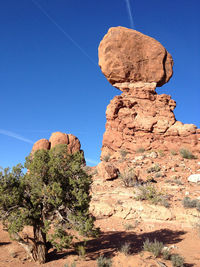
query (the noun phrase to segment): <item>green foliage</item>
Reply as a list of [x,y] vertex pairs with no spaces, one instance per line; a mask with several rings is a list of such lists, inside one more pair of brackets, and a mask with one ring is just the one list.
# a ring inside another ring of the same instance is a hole
[[100,267],[111,267],[112,265],[112,260],[102,256],[100,256],[97,260],[97,266]]
[[182,202],[182,203],[185,209],[186,208],[196,208],[199,212],[200,210],[200,200],[196,199],[191,200],[189,197],[185,197]]
[[164,260],[169,260],[171,257],[170,251],[168,249],[164,249],[162,252],[162,256]]
[[132,224],[126,224],[125,223],[124,228],[126,231],[131,230],[135,228]]
[[180,154],[183,158],[188,159],[195,159],[196,158],[195,155],[194,155],[188,150],[183,148],[181,149],[180,150]]
[[74,261],[73,264],[72,262],[70,266],[67,262],[64,266],[65,267],[76,267],[76,263]]
[[137,149],[136,152],[137,153],[144,153],[145,151],[146,150],[142,147],[141,147]]
[[150,242],[148,238],[143,244],[143,247],[144,251],[148,251],[152,253],[153,253],[153,254],[156,258],[161,255],[162,251],[164,246],[162,242],[158,242],[157,240],[154,240],[154,242]]
[[121,157],[124,158],[125,158],[128,153],[128,151],[121,149],[120,152]]
[[164,157],[165,155],[163,151],[164,150],[159,150],[158,152],[160,156],[160,157]]
[[156,164],[151,167],[147,169],[147,173],[158,172],[162,169],[161,168],[159,164]]
[[127,170],[125,170],[122,174],[121,172],[119,176],[126,187],[132,187],[137,183],[138,179],[138,178],[133,169],[132,168]]
[[[43,234],[44,242],[49,241],[56,249],[60,250],[65,247],[69,247],[73,238],[64,229],[69,228],[77,230],[80,234],[88,236],[98,234],[98,230],[94,228],[94,218],[90,215],[89,210],[90,197],[89,193],[91,182],[91,177],[83,169],[83,158],[81,153],[67,154],[67,145],[58,145],[49,151],[43,150],[37,150],[34,154],[29,156],[26,160],[25,166],[28,170],[27,174],[23,174],[21,164],[14,167],[12,171],[6,169],[0,173],[0,219],[1,219],[11,235],[18,233],[23,230],[24,226],[29,225],[33,227],[34,233],[37,228]],[[50,228],[52,232],[49,234]]]
[[146,200],[155,205],[159,204],[160,205],[165,206],[167,209],[170,205],[167,200],[166,196],[159,192],[158,191],[154,186],[148,183],[149,184],[139,186],[138,188],[140,191],[141,192],[137,195],[136,200]]
[[104,155],[102,159],[103,161],[108,162],[110,158],[110,154],[106,154],[108,155]]
[[129,243],[124,243],[126,244],[122,245],[121,249],[120,247],[120,252],[126,255],[127,257],[130,253],[130,250],[131,248]]
[[79,256],[83,258],[85,257],[86,253],[86,249],[84,245],[79,245],[76,247],[76,251]]
[[177,152],[174,150],[169,151],[172,153],[170,154],[174,156],[177,155]]
[[173,267],[183,267],[184,265],[184,258],[177,254],[175,254],[171,255],[171,259],[170,257]]

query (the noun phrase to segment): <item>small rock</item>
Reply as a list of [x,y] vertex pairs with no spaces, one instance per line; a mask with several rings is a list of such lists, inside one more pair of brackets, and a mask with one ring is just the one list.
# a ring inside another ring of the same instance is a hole
[[190,194],[187,190],[185,193],[185,196],[188,196]]
[[145,159],[145,155],[143,155],[135,157],[135,159],[136,161],[140,161],[144,159]]
[[158,157],[158,156],[157,152],[153,152],[155,151],[152,152],[147,155],[147,157],[151,158],[155,158],[154,159]]
[[188,181],[191,182],[197,183],[200,182],[200,174],[193,174],[188,177]]

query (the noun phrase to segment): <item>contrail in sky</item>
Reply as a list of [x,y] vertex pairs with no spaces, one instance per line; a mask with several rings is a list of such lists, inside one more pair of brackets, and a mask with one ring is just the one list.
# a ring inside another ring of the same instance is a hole
[[0,129],[0,134],[4,134],[3,135],[11,137],[27,143],[33,144],[34,143],[33,141],[28,139],[13,132],[2,129]]
[[89,158],[86,158],[86,160],[88,163],[95,164],[97,165],[99,162]]
[[130,21],[131,28],[134,29],[134,23],[133,16],[131,10],[131,8],[129,0],[125,0],[126,2],[127,9]]
[[64,34],[67,38],[68,39],[85,55],[90,61],[96,65],[98,64],[88,55],[88,54],[68,33],[53,19],[39,3],[34,0],[31,0],[41,11],[59,30]]

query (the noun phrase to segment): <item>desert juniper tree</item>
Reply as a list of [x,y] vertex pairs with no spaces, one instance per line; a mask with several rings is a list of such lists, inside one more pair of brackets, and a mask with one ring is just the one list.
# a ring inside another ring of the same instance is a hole
[[[49,151],[40,149],[26,159],[25,166],[28,170],[27,174],[23,174],[21,165],[17,165],[11,172],[8,168],[0,172],[0,217],[4,225],[11,237],[24,247],[32,259],[41,263],[45,263],[48,250],[50,247],[54,247],[58,250],[69,247],[72,243],[73,236],[69,234],[68,230],[73,229],[77,230],[80,234],[88,236],[97,234],[97,231],[94,227],[94,218],[90,215],[89,210],[91,177],[82,169],[83,158],[81,153],[67,154],[67,145],[58,145]],[[25,226],[31,226],[33,230],[32,238],[27,235],[26,239],[22,238],[21,233]]]

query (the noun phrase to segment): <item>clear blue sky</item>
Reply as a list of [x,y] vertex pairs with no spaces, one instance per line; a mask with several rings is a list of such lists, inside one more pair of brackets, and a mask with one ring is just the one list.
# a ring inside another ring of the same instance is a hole
[[200,127],[200,85],[199,80],[200,66],[200,0],[129,0],[132,14],[132,19],[125,0],[9,0],[0,2],[0,87],[1,93],[0,116],[0,167],[12,166],[24,160],[31,150],[32,143],[42,138],[49,138],[52,132],[59,131],[74,134],[80,139],[88,165],[93,165],[99,161],[100,152],[106,119],[105,115],[106,107],[111,99],[120,92],[108,83],[97,64],[98,60],[97,50],[100,41],[111,26],[120,26],[131,27],[160,41],[172,55],[174,60],[174,74],[169,83],[157,90],[160,93],[169,93],[177,103],[175,114],[177,119],[185,123],[193,123]]

